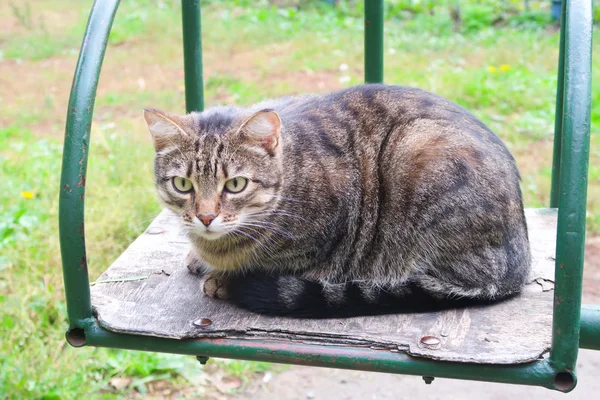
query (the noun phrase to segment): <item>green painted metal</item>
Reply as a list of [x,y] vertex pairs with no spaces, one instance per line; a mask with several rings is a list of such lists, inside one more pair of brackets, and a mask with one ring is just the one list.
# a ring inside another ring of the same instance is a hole
[[590,130],[591,84],[592,1],[588,0],[571,0],[565,3],[564,46],[564,87],[562,152],[560,166],[560,185],[558,203],[557,245],[555,275],[555,292],[551,360],[557,370],[566,371],[574,371],[578,352],[585,237],[586,221],[586,209]]
[[95,323],[90,322],[85,331],[87,345],[96,346],[192,355],[200,354],[205,357],[228,358],[336,368],[449,378],[533,385],[566,391],[571,390],[573,386],[566,389],[554,385],[556,372],[546,360],[531,363],[514,365],[489,365],[442,362],[428,359],[412,357],[404,353],[395,353],[385,350],[375,350],[366,348],[342,346],[323,346],[284,341],[212,339],[179,340],[151,337],[117,334],[103,329]]
[[555,121],[553,151],[552,174],[551,182],[550,207],[554,208],[558,208],[558,197],[560,181],[560,167],[562,143],[563,112],[564,82],[565,38],[566,8],[561,8],[563,12],[561,12],[561,23],[558,68],[555,112]]
[[579,347],[589,349],[600,350],[600,305],[583,305],[581,309],[581,315],[580,338]]
[[96,0],[92,8],[75,72],[69,102],[65,134],[59,202],[59,232],[68,315],[71,327],[77,326],[78,321],[92,317],[86,255],[84,221],[84,201],[89,142],[95,96],[102,63],[111,26],[120,0]]
[[187,112],[198,111],[202,111],[204,107],[203,76],[202,53],[201,18],[201,4],[200,0],[181,0],[184,55],[185,85],[186,105]]
[[383,82],[383,69],[384,57],[383,53],[384,33],[384,4],[383,0],[364,0],[364,23],[365,21],[364,46],[365,82],[370,83],[379,83]]

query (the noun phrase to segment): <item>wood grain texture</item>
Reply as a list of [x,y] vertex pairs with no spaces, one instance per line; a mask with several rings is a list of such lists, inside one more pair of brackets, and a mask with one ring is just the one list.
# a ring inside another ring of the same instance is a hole
[[[532,250],[533,266],[529,282],[522,294],[516,298],[490,306],[451,310],[442,312],[317,320],[290,319],[264,316],[242,310],[223,301],[211,299],[203,295],[200,289],[200,278],[189,273],[183,262],[188,250],[186,238],[180,234],[177,218],[168,211],[163,211],[153,222],[144,234],[137,239],[92,286],[92,302],[100,323],[105,328],[115,332],[181,339],[187,338],[222,337],[253,340],[276,339],[316,344],[364,347],[402,351],[414,356],[448,361],[490,364],[514,364],[536,360],[549,350],[551,342],[552,311],[557,211],[553,209],[527,209],[526,213]],[[193,322],[206,317],[213,323],[206,327],[197,327]],[[423,344],[421,338],[433,336],[430,344]]]

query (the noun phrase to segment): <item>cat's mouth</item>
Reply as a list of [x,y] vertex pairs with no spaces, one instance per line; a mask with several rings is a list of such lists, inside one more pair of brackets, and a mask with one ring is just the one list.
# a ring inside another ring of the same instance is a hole
[[187,234],[194,238],[197,238],[207,240],[216,240],[224,237],[230,233],[230,231],[224,227],[218,226],[220,224],[215,224],[215,226],[206,226],[200,223],[196,223],[196,221],[189,223],[191,222],[183,223],[186,227]]

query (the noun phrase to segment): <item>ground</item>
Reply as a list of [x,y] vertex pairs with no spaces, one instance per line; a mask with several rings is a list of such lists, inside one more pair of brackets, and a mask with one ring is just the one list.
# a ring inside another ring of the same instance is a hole
[[297,400],[313,399],[318,400],[402,400],[406,399],[441,400],[477,400],[482,399],[505,400],[520,398],[531,400],[588,399],[595,398],[600,388],[600,383],[597,379],[597,372],[600,368],[600,353],[584,349],[579,356],[577,370],[579,383],[574,391],[566,395],[558,392],[551,392],[546,389],[523,386],[436,378],[430,385],[426,385],[421,377],[306,367],[297,366],[276,375],[259,385],[248,389],[246,393],[236,396],[234,400],[270,400],[274,399]]
[[[271,364],[212,360],[203,368],[191,357],[90,348],[73,349],[65,345],[66,314],[57,231],[58,193],[63,134],[70,87],[90,3],[61,0],[0,1],[0,173],[0,311],[0,398],[134,398],[221,397],[273,398],[254,389],[264,386],[279,398],[306,398],[311,390],[317,399],[348,392],[358,398],[385,398],[386,391],[403,386],[419,388],[424,397],[461,391],[502,396],[550,392],[438,380],[428,387],[417,378],[302,368],[282,369]],[[485,121],[506,143],[515,156],[522,176],[522,186],[526,207],[542,207],[548,205],[559,34],[546,18],[547,14],[499,13],[497,0],[483,0],[464,8],[463,23],[458,29],[442,4],[429,13],[415,7],[406,10],[399,0],[386,2],[385,81],[421,87],[456,101]],[[123,1],[113,27],[97,93],[92,131],[86,197],[86,236],[90,276],[94,280],[146,226],[160,210],[152,185],[152,147],[140,110],[148,106],[175,112],[184,111],[182,52],[179,1],[164,0]],[[344,1],[335,9],[318,2],[277,1],[293,7],[269,7],[269,1],[226,1],[203,1],[204,72],[207,104],[250,104],[266,97],[303,92],[325,92],[363,82],[362,2]],[[593,63],[592,145],[590,153],[584,302],[600,304],[600,66],[598,56]],[[582,353],[581,382],[574,395],[599,388],[589,371],[598,364],[597,355]],[[532,7],[548,7],[549,1],[531,2]]]

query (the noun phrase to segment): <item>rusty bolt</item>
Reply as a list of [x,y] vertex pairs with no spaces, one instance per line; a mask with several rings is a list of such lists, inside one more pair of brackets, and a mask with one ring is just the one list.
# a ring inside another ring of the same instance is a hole
[[440,339],[434,336],[425,336],[420,339],[420,342],[424,347],[432,349],[436,349],[440,347],[441,343]]
[[205,328],[211,325],[212,323],[212,321],[210,319],[206,318],[200,318],[200,319],[193,321],[193,325],[197,327],[204,328]]

